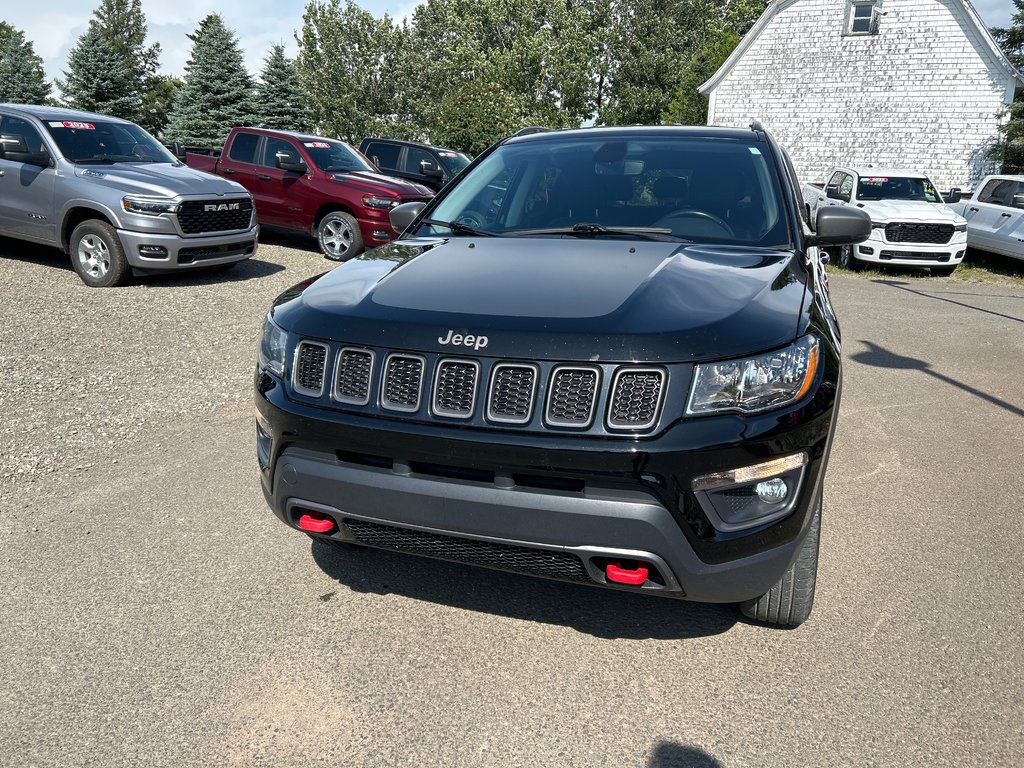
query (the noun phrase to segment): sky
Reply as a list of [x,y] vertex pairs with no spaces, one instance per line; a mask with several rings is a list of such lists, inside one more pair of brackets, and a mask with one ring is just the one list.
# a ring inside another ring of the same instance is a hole
[[[186,36],[197,28],[200,20],[210,13],[219,12],[236,35],[245,54],[247,68],[255,77],[262,70],[265,57],[273,44],[283,44],[289,57],[296,55],[295,32],[302,27],[302,14],[308,0],[143,0],[142,5],[148,28],[147,43],[159,42],[161,47],[160,65],[162,73],[181,76],[190,53],[191,42]],[[47,0],[40,6],[21,0],[5,0],[6,9],[0,13],[0,18],[22,31],[33,44],[35,52],[43,58],[47,79],[63,78],[69,52],[86,29],[99,0]],[[1008,27],[1011,22],[1013,6],[1010,0],[973,0],[973,5],[987,26]],[[415,0],[357,0],[361,7],[379,17],[386,13],[399,20],[410,15],[419,2]]]

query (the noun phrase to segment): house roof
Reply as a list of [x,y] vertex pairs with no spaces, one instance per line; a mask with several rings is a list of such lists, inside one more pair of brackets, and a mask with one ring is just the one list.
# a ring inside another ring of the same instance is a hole
[[[761,33],[781,11],[795,4],[801,0],[770,0],[768,6],[751,29],[747,33],[719,69],[708,80],[698,87],[698,92],[705,94],[717,87],[730,72]],[[977,33],[993,59],[1004,69],[1009,77],[1015,81],[1013,91],[1024,87],[1024,74],[1009,61],[974,8],[968,0],[948,0],[951,8],[960,8],[968,19],[976,28]]]

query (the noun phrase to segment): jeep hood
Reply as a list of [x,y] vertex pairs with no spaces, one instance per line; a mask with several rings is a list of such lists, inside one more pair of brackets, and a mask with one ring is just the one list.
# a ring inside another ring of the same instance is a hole
[[111,164],[75,164],[75,176],[102,186],[109,187],[122,193],[146,195],[155,197],[239,195],[248,193],[243,187],[236,183],[187,166],[168,163],[115,163]]
[[951,207],[945,204],[938,204],[919,201],[882,200],[878,201],[860,201],[858,206],[868,213],[873,222],[884,223],[899,221],[905,221],[919,223],[936,223],[963,224],[967,221]]
[[[461,238],[401,241],[375,249],[280,296],[273,310],[274,319],[285,329],[306,336],[355,344],[411,350],[555,360],[678,362],[741,356],[793,342],[802,326],[806,292],[804,272],[791,252],[745,248],[620,240],[622,239],[528,238]],[[448,332],[487,338],[487,348],[474,351],[440,344]]]

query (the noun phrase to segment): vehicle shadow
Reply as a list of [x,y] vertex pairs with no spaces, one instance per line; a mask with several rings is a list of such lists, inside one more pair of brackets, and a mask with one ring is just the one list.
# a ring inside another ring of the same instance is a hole
[[[964,308],[1022,323],[1024,323],[1024,318],[1011,315],[979,307],[969,303],[948,298],[944,296],[913,289],[906,283],[894,280],[876,279],[871,282],[900,290],[922,297],[940,301]],[[951,294],[960,296],[979,295],[970,293],[959,292]],[[1003,296],[997,298],[1019,298]]]
[[323,259],[323,255],[319,249],[316,239],[310,235],[290,230],[278,228],[266,225],[260,225],[259,244],[279,246],[309,252]]
[[669,741],[660,741],[644,768],[722,768],[722,763],[702,749]]
[[928,362],[892,352],[871,341],[859,340],[869,349],[852,355],[850,359],[856,362],[875,367],[918,371],[957,388],[964,392],[1005,410],[1017,416],[1024,417],[1024,409],[963,383],[932,369]]
[[69,257],[57,248],[5,237],[0,237],[0,258],[17,260],[62,271],[73,272]]
[[[680,639],[712,636],[726,632],[738,622],[739,614],[732,605],[706,605],[545,580],[370,548],[340,548],[315,539],[311,548],[313,559],[326,574],[353,591],[383,595],[393,593],[417,600],[515,619],[569,627],[586,634],[605,639]],[[328,601],[330,593],[320,598]]]

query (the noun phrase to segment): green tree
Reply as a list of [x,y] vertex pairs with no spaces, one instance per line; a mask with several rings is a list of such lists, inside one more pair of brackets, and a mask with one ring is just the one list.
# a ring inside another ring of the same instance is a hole
[[698,87],[714,74],[729,56],[739,41],[739,37],[732,32],[722,31],[719,35],[698,48],[688,61],[680,74],[673,98],[662,116],[662,122],[687,125],[704,125],[707,121],[708,99],[697,91]]
[[431,140],[439,144],[466,152],[472,155],[478,154],[496,141],[509,135],[526,124],[526,105],[520,95],[511,93],[498,83],[479,78],[461,84],[459,88],[449,91],[440,104],[437,114],[438,122],[431,134]]
[[234,32],[225,25],[222,17],[216,13],[205,16],[194,33],[187,35],[193,43],[190,58],[186,64],[183,84],[177,93],[165,133],[168,138],[180,140],[191,145],[221,145],[232,127],[254,123],[253,82],[244,65],[243,56]]
[[183,85],[182,80],[174,76],[157,75],[150,79],[147,89],[143,95],[143,112],[146,120],[141,124],[156,135],[162,136],[170,119],[170,114],[179,91]]
[[312,1],[305,8],[301,33],[296,36],[299,48],[296,64],[302,83],[309,94],[313,120],[322,132],[353,142],[372,134],[385,134],[403,138],[409,130],[404,105],[406,91],[399,78],[399,62],[405,38],[403,28],[396,25],[388,15],[379,20],[350,0]]
[[[140,0],[102,0],[86,30],[69,56],[69,69],[65,72],[66,80],[58,83],[68,104],[77,108],[90,109],[132,120],[151,130],[156,130],[161,116],[148,111],[146,107],[159,102],[161,91],[165,89],[165,79],[156,75],[160,50],[159,44],[146,45],[147,28]],[[102,46],[102,63],[113,66],[113,72],[105,77],[96,71],[95,63],[85,55],[95,55]]]
[[5,22],[0,21],[0,102],[6,102],[32,104],[43,104],[47,102],[52,86],[46,81],[41,58],[35,53],[31,42],[26,40],[24,33]]
[[[997,161],[1001,161],[1003,173],[1024,173],[1024,92],[1020,92],[1008,109],[1008,120],[1000,129],[1003,138],[992,150],[991,157]],[[995,28],[991,30],[993,35],[1010,61],[1019,69],[1024,68],[1024,0],[1012,0],[1016,9],[1010,28]]]
[[312,121],[309,106],[309,97],[302,84],[295,64],[285,56],[283,44],[273,45],[267,57],[256,88],[256,104],[259,115],[258,122],[265,127],[286,130],[309,131]]
[[91,21],[89,26],[70,53],[64,80],[56,81],[68,105],[75,108],[128,119],[136,119],[141,111],[141,95],[134,85],[133,72],[127,62],[111,48],[97,24]]

